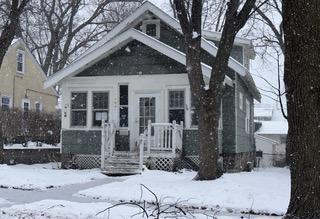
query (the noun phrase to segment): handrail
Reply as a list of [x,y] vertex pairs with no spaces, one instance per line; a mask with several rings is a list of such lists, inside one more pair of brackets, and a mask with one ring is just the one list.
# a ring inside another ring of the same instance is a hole
[[111,157],[113,153],[114,145],[115,147],[115,126],[113,122],[109,123],[107,123],[104,121],[102,121],[102,125],[101,144],[101,168],[104,168],[106,155],[107,153],[107,157]]

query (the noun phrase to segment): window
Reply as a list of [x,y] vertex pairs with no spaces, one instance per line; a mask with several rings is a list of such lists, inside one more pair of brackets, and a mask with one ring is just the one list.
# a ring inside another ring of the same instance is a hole
[[109,93],[107,92],[93,92],[92,96],[93,106],[93,126],[99,126],[99,128],[102,124],[102,120],[107,121],[109,120],[108,116],[109,108]]
[[240,91],[239,93],[239,106],[240,110],[243,110],[243,95]]
[[72,92],[71,95],[71,126],[86,126],[87,122],[87,93],[85,92]]
[[141,27],[141,30],[148,35],[158,39],[160,38],[160,20],[144,20]]
[[42,111],[42,104],[39,102],[35,102],[35,110],[38,114],[39,113]]
[[251,110],[250,107],[250,103],[247,99],[246,102],[246,109],[245,124],[245,129],[246,133],[248,133],[249,135],[250,131],[250,116],[251,112],[250,114]]
[[119,88],[119,98],[120,102],[119,111],[119,126],[122,127],[128,127],[128,85],[120,85]]
[[27,117],[30,110],[30,101],[28,99],[24,99],[23,101],[22,99],[22,104],[23,116],[26,117]]
[[1,109],[4,110],[9,110],[10,106],[10,97],[4,96],[2,97],[1,98]]
[[183,122],[184,124],[185,118],[185,98],[184,91],[182,90],[172,90],[170,91],[169,92],[169,121],[170,123],[174,121],[174,120],[178,123]]
[[24,71],[24,52],[22,51],[17,51],[17,71],[18,73],[22,73],[23,75]]

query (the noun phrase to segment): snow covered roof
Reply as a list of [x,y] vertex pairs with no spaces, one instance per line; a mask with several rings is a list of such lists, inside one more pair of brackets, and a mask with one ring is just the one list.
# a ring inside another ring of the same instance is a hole
[[287,134],[288,130],[288,124],[286,120],[282,120],[284,121],[261,121],[262,126],[260,128],[256,133],[257,134]]
[[271,108],[255,108],[254,111],[254,117],[269,117],[271,121],[271,119],[273,114],[273,109]]

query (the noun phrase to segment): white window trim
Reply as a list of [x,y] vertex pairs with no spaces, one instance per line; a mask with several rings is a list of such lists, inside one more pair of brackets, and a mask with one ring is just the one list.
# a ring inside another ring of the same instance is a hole
[[30,112],[30,100],[28,99],[22,99],[21,107],[23,112],[24,112],[24,103],[28,103],[28,109]]
[[[16,72],[20,74],[25,74],[25,52],[22,50],[17,50],[16,53]],[[18,62],[17,57],[19,53],[22,54],[22,71],[19,71],[18,68]]]
[[9,96],[5,95],[1,95],[0,98],[0,106],[2,109],[2,98],[8,98],[9,100],[9,108],[12,108],[12,98]]
[[239,106],[240,110],[243,110],[244,101],[243,100],[243,93],[241,92],[239,92]]
[[36,101],[34,104],[35,108],[34,108],[36,112],[36,105],[39,104],[40,106],[39,110],[40,110],[41,113],[43,109],[43,105],[40,101]]
[[[87,124],[90,124],[90,121],[88,117],[89,117],[89,113],[91,106],[89,107],[88,105],[91,100],[91,98],[89,98],[89,91],[87,90],[71,90],[69,98],[70,114],[69,119],[69,127],[72,128],[84,128],[91,127],[91,126]],[[86,125],[84,126],[78,126],[72,125],[72,93],[86,93],[87,96],[86,99],[87,102],[86,103],[87,106],[86,111]],[[90,116],[92,116],[91,114]]]
[[245,117],[245,130],[247,134],[250,134],[250,126],[251,126],[250,122],[251,106],[250,102],[246,99],[246,110],[245,114],[246,112]]
[[158,19],[153,19],[151,20],[146,20],[142,21],[142,23],[141,28],[142,32],[146,34],[147,25],[151,24],[155,24],[156,26],[156,36],[151,36],[157,39],[161,38],[160,37],[160,20]]
[[190,114],[189,116],[191,117],[191,113],[190,112],[188,113],[187,109],[186,105],[187,107],[186,98],[187,98],[186,89],[185,87],[178,87],[178,86],[175,88],[169,88],[167,91],[167,120],[169,123],[169,119],[170,103],[170,91],[183,91],[184,93],[184,115],[185,113],[184,118],[185,116],[184,121],[183,127],[187,127],[187,115]]

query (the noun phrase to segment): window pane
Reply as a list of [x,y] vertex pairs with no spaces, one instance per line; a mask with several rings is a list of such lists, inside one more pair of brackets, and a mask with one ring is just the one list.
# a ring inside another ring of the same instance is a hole
[[94,93],[93,94],[93,108],[96,109],[108,109],[109,96],[107,92],[102,92],[96,93],[98,92]]
[[72,93],[71,96],[71,108],[74,109],[86,109],[87,107],[87,93]]
[[146,27],[146,34],[150,36],[156,36],[156,31],[157,25],[155,24],[147,24]]
[[120,107],[120,113],[119,117],[120,121],[119,124],[120,122],[120,127],[128,127],[128,107]]
[[94,111],[93,114],[93,126],[101,126],[102,124],[102,120],[105,119],[103,120],[108,121],[108,111]]
[[85,111],[72,111],[71,116],[71,125],[74,126],[86,126],[87,112]]
[[169,122],[171,123],[175,120],[176,122],[180,124],[180,122],[183,122],[184,124],[185,117],[185,113],[184,109],[177,109],[175,110],[169,110]]
[[185,104],[184,97],[184,91],[169,91],[169,108],[172,109],[184,109],[184,102]]
[[120,105],[128,105],[128,85],[120,85]]

